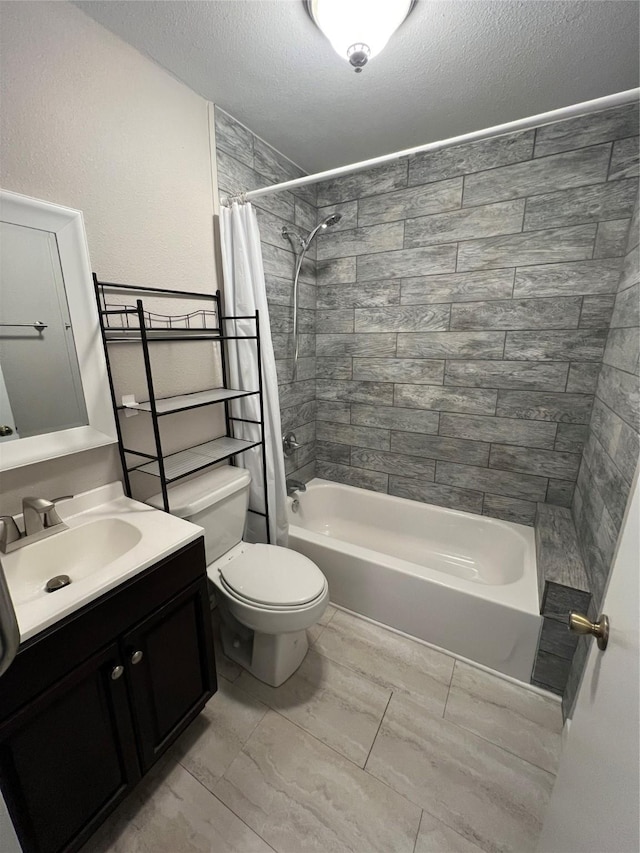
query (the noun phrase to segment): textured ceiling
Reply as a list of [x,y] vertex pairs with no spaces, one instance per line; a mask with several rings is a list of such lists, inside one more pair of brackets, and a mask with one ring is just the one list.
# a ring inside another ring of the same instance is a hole
[[230,0],[139,2],[127,0],[95,0],[75,4],[137,49],[146,53],[197,92],[215,102],[309,172],[343,165],[638,86],[638,4],[632,0],[585,0],[570,2],[538,0],[479,0],[448,2],[421,0],[379,56],[358,75],[335,52],[307,16],[301,0]]

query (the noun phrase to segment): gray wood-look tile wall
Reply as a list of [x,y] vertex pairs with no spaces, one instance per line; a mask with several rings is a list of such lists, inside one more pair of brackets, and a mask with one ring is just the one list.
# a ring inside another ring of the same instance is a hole
[[[303,233],[312,229],[317,221],[316,191],[314,186],[298,188],[295,192],[279,192],[256,199],[255,206],[260,228],[271,328],[277,368],[283,431],[294,430],[300,447],[285,461],[286,473],[306,481],[315,475],[316,406],[315,383],[316,280],[315,251],[310,251],[301,271],[299,297],[300,356],[296,380],[292,382],[292,311],[295,256],[291,242],[281,234],[284,225],[293,226]],[[243,192],[300,177],[306,173],[222,110],[215,107],[215,128],[218,187],[221,195]]]
[[[639,203],[637,199],[620,275],[587,435],[571,507],[592,595],[592,618],[600,612],[603,597],[640,453],[640,322]],[[586,644],[582,643],[574,657],[563,697],[564,714],[571,713],[586,658]],[[627,146],[624,150],[635,153],[637,165],[637,147]]]
[[[588,430],[599,372],[606,346],[605,370],[629,369],[631,333],[623,328],[609,334],[611,316],[628,316],[623,303],[632,295],[617,294],[637,187],[638,110],[632,105],[493,139],[411,157],[317,185],[318,216],[342,212],[340,232],[328,231],[318,238],[316,337],[317,475],[363,487],[533,525],[538,501],[570,507],[578,472],[586,479],[587,461],[581,462],[584,441],[594,460],[600,451]],[[619,380],[608,395],[626,396]],[[606,472],[593,460],[602,482]]]
[[[618,285],[626,262],[626,239],[638,189],[638,109],[632,105],[431,153],[424,153],[292,192],[281,192],[256,199],[262,236],[269,303],[279,372],[283,428],[294,428],[304,444],[286,468],[304,479],[316,475],[363,487],[533,525],[537,501],[571,507],[578,471],[585,483],[596,475],[581,457],[585,440],[592,458],[600,451],[588,430],[600,368],[607,347],[603,376],[624,373],[633,336],[626,325],[635,291]],[[252,189],[301,175],[300,170],[221,110],[215,110],[219,184],[222,192]],[[302,286],[302,357],[299,381],[291,384],[291,301],[294,255],[279,231],[286,222],[307,229],[334,211],[342,214],[341,223],[317,237],[317,260],[308,262]],[[619,377],[596,403],[593,418],[603,425],[630,390]],[[622,443],[609,453],[630,455],[629,441]],[[609,334],[611,317],[620,327]]]
[[591,597],[588,580],[578,541],[574,523],[570,509],[539,503],[537,511],[535,529],[540,608],[543,619],[536,659],[534,663],[531,680],[533,684],[563,695],[578,643],[578,637],[567,630],[569,611],[574,610],[584,613],[590,613]]

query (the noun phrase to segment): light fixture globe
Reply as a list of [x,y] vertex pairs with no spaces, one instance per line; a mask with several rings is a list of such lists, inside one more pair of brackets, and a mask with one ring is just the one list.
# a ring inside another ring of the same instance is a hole
[[351,63],[356,72],[361,72],[363,67],[384,48],[389,39],[406,18],[415,4],[416,0],[305,0],[305,5],[310,16],[329,41],[338,54]]

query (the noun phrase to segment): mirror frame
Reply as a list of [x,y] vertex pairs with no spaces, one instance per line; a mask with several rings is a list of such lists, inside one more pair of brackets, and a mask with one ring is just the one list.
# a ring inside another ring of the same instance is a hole
[[55,233],[67,298],[88,418],[87,425],[0,443],[0,470],[8,470],[118,442],[95,297],[87,242],[82,212],[5,190],[0,190],[0,221]]

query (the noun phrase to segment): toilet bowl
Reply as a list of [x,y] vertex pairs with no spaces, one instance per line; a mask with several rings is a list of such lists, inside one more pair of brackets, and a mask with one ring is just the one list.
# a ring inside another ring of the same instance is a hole
[[[265,683],[277,687],[293,674],[302,662],[308,649],[307,630],[320,619],[329,601],[328,584],[320,569],[303,555],[279,546],[245,543],[242,539],[248,506],[250,475],[245,469],[229,466],[206,472],[191,480],[170,486],[168,490],[171,512],[201,526],[204,532],[208,576],[213,585],[221,619],[221,634],[224,653]],[[159,508],[163,507],[162,495],[157,495],[146,502]]]

